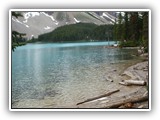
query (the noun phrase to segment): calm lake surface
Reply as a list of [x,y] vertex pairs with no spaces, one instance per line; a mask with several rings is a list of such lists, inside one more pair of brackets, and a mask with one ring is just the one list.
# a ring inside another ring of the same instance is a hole
[[[135,56],[137,53],[136,49],[130,49],[108,48],[104,47],[109,44],[106,42],[90,42],[88,43],[63,43],[29,44],[16,48],[15,52],[12,52],[12,101],[12,108],[50,108],[66,107],[75,105],[75,104],[91,97],[103,94],[110,89],[113,88],[118,81],[111,84],[107,82],[104,78],[107,75],[112,75],[113,79],[116,80],[116,76],[129,66],[139,61]],[[114,42],[110,42],[109,45],[114,44]],[[114,73],[113,70],[118,72]]]

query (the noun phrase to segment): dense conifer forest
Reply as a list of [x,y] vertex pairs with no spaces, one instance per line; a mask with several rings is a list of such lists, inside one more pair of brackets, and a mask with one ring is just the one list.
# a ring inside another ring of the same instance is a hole
[[124,46],[142,46],[146,48],[148,48],[148,39],[149,35],[148,30],[149,30],[148,25],[149,24],[148,17],[148,12],[125,12],[124,11],[123,16],[121,12],[120,12],[118,16],[118,21],[117,19],[114,25],[114,39],[121,41],[121,45]]
[[44,33],[46,34],[39,35],[38,39],[33,38],[32,41],[52,42],[67,42],[72,41],[70,42],[83,41],[102,40],[113,39],[113,25],[101,25],[99,26],[95,24],[91,23],[79,23],[75,24],[67,25],[60,27],[59,27],[53,31],[49,33]]

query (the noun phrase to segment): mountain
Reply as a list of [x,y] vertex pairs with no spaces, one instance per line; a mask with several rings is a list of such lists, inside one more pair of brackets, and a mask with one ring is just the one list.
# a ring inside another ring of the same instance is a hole
[[47,12],[22,12],[20,13],[24,16],[18,18],[12,17],[12,30],[15,30],[21,33],[26,33],[26,35],[27,39],[31,39],[32,37],[36,38],[41,34],[47,33],[52,31],[58,27],[71,24],[82,23],[93,23],[97,25],[113,24],[116,18],[116,12],[110,12],[112,11],[106,12],[100,12],[102,11],[94,12],[59,12],[49,11]]

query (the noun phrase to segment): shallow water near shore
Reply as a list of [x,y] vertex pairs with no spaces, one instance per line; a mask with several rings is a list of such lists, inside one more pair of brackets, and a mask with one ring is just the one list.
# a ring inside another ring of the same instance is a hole
[[[118,75],[122,73],[127,67],[132,65],[142,60],[135,56],[137,53],[137,49],[130,49],[108,48],[104,47],[109,44],[106,42],[93,42],[91,43],[62,43],[32,44],[28,44],[24,46],[18,47],[12,54],[12,79],[11,83],[12,89],[12,108],[60,108],[73,106],[77,103],[84,100],[95,96],[100,95],[105,93],[116,86],[118,82]],[[107,82],[105,76],[110,76],[114,81],[113,83]],[[111,45],[112,43],[108,43]]]

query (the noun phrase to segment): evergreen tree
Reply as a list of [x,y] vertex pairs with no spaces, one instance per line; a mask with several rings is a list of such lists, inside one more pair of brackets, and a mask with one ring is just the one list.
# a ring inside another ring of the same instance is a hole
[[148,12],[144,12],[143,15],[143,31],[142,36],[143,46],[148,49],[148,35],[149,37],[148,33],[149,35],[148,26]]
[[138,41],[140,37],[140,33],[139,29],[140,31],[139,20],[138,12],[131,12],[130,16],[131,14],[130,19],[130,30],[131,36],[130,34],[130,39],[134,41]]
[[[18,45],[19,47],[19,41],[24,38],[22,37],[26,35],[24,33],[20,33],[16,31],[12,31],[12,50],[13,52]],[[24,15],[20,15],[22,14],[16,12],[12,12],[12,17],[16,17],[16,18],[21,17]]]
[[118,37],[117,33],[118,35],[117,31],[118,32],[117,28],[118,29],[117,25],[118,27],[117,22],[117,20],[115,19],[113,32],[113,39],[117,41],[118,40],[117,35]]
[[125,40],[127,41],[129,37],[129,33],[128,35],[129,31],[129,23],[128,18],[129,20],[128,16],[128,12],[125,12],[124,21],[124,35],[123,35]]
[[[118,23],[117,21],[114,25],[114,38],[119,38],[117,39],[123,42],[120,42],[124,45],[121,46],[136,46],[141,45],[146,47],[148,44],[148,13],[146,12],[142,13],[144,12],[125,12],[124,19],[121,14],[122,13],[119,13],[118,18]],[[126,40],[126,42],[124,42],[122,40]]]
[[122,20],[123,18],[121,12],[120,12],[118,16],[118,20],[117,29],[117,39],[121,41],[122,39],[122,28],[123,24],[122,26]]

